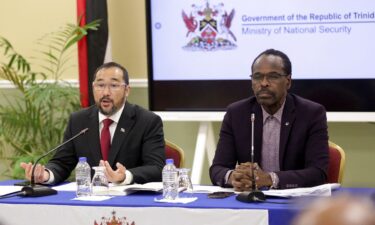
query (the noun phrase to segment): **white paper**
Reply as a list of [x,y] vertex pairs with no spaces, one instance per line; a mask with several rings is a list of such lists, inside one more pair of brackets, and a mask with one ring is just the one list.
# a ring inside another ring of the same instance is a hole
[[[117,187],[121,187],[126,191],[148,191],[161,192],[163,188],[163,186],[162,182],[148,182],[150,183],[140,184],[135,184],[123,186],[119,186]],[[115,185],[114,187],[116,187]]]
[[[109,185],[109,189],[110,195],[127,195],[133,193],[137,191],[150,191],[161,192],[163,187],[162,182],[150,182],[148,183],[142,184],[122,185],[118,185],[110,183]],[[193,185],[193,193],[211,193],[220,191],[233,192],[233,188],[223,188],[219,186],[209,186]],[[76,184],[75,182],[71,182],[66,184],[54,187],[52,188],[58,191],[76,191]],[[184,190],[179,190],[179,192],[180,192]]]
[[336,184],[325,184],[313,187],[307,188],[301,188],[287,189],[281,190],[273,189],[262,192],[267,196],[282,197],[290,198],[288,197],[316,196],[331,196],[331,191],[340,187],[340,184],[334,183]]
[[73,191],[75,192],[77,188],[76,182],[72,182],[70,183],[69,183],[53,187],[52,188],[58,191]]
[[173,200],[167,199],[163,199],[165,198],[160,199],[154,198],[155,203],[156,202],[165,203],[180,203],[185,204],[196,201],[199,198],[195,197],[192,197],[188,198],[177,198]]
[[193,192],[196,193],[205,193],[222,192],[234,192],[233,188],[223,188],[219,186],[205,186],[197,185],[193,185]]
[[0,196],[14,192],[19,191],[22,189],[22,186],[7,185],[8,186],[0,186]]
[[[127,195],[138,191],[151,191],[158,192],[162,191],[162,183],[160,182],[149,182],[151,183],[142,184],[122,185],[118,185],[111,183],[109,185],[108,191],[103,192],[99,193],[102,195],[119,196],[121,196]],[[76,182],[73,182],[54,187],[52,188],[58,191],[71,191],[75,192],[76,190]]]

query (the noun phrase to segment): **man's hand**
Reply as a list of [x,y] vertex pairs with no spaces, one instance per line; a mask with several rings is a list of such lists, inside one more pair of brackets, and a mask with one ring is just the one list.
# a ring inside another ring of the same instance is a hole
[[229,183],[231,183],[234,188],[235,191],[247,191],[251,190],[252,182],[252,171],[254,171],[255,180],[257,188],[268,187],[272,186],[272,180],[270,175],[262,170],[257,163],[251,164],[253,163],[247,162],[236,166],[236,168],[231,174],[229,178]]
[[[46,171],[44,166],[40,164],[37,164],[35,168],[34,175],[34,182],[37,183],[43,183],[49,180],[49,172]],[[24,169],[25,171],[25,179],[29,180],[30,181],[33,168],[33,164],[29,162],[30,163],[21,162],[20,167]]]
[[251,182],[252,176],[251,163],[243,163],[241,164],[236,166],[235,170],[232,172],[229,178],[229,183],[231,183],[234,188],[235,191],[247,191],[251,189],[252,181]]
[[255,173],[256,177],[256,183],[258,188],[267,187],[271,187],[272,185],[272,179],[269,173],[264,171],[259,167],[258,168]]
[[125,172],[126,170],[126,168],[120,163],[116,163],[117,170],[113,170],[108,162],[109,161],[105,161],[101,160],[100,163],[101,166],[105,166],[105,174],[109,182],[116,183],[121,183],[125,180],[126,176]]

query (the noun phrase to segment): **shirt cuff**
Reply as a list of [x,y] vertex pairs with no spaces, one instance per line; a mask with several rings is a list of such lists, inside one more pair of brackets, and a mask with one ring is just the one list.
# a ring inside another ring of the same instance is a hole
[[46,168],[45,167],[45,172],[46,170],[49,174],[49,179],[46,181],[42,183],[44,184],[52,184],[53,183],[55,179],[54,180],[54,175],[52,171]]
[[128,170],[126,170],[125,173],[125,180],[121,183],[118,185],[127,185],[133,183],[133,174]]
[[279,184],[279,178],[277,174],[273,172],[268,173],[270,174],[272,180],[272,184],[270,188],[271,189],[277,189]]
[[231,185],[231,184],[227,182],[229,182],[229,178],[231,174],[233,171],[234,170],[228,170],[224,178],[225,180],[225,185]]

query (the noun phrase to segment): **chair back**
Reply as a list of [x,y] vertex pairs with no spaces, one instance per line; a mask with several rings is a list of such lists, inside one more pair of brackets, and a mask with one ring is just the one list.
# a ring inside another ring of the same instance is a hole
[[345,153],[343,149],[339,146],[333,142],[329,141],[329,161],[328,174],[328,178],[327,182],[330,183],[342,183],[344,167],[345,163]]
[[167,140],[165,140],[165,152],[166,158],[171,158],[174,160],[174,164],[176,167],[177,168],[183,168],[185,159],[184,152],[180,147],[173,143]]

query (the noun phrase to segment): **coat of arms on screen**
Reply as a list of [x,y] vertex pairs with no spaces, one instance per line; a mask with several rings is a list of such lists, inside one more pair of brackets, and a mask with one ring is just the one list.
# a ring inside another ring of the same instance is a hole
[[135,225],[135,223],[134,221],[132,222],[131,223],[126,220],[128,218],[124,217],[116,217],[116,212],[114,211],[112,211],[112,217],[104,217],[104,215],[98,223],[95,219],[94,224],[95,225]]
[[232,21],[236,12],[233,8],[229,13],[224,8],[224,4],[220,3],[216,5],[210,5],[209,1],[205,0],[205,4],[199,5],[193,4],[190,11],[186,12],[182,9],[182,18],[187,28],[186,37],[188,39],[188,43],[183,47],[185,50],[198,51],[228,50],[233,49],[237,47],[236,43],[237,41],[236,37],[231,29]]

